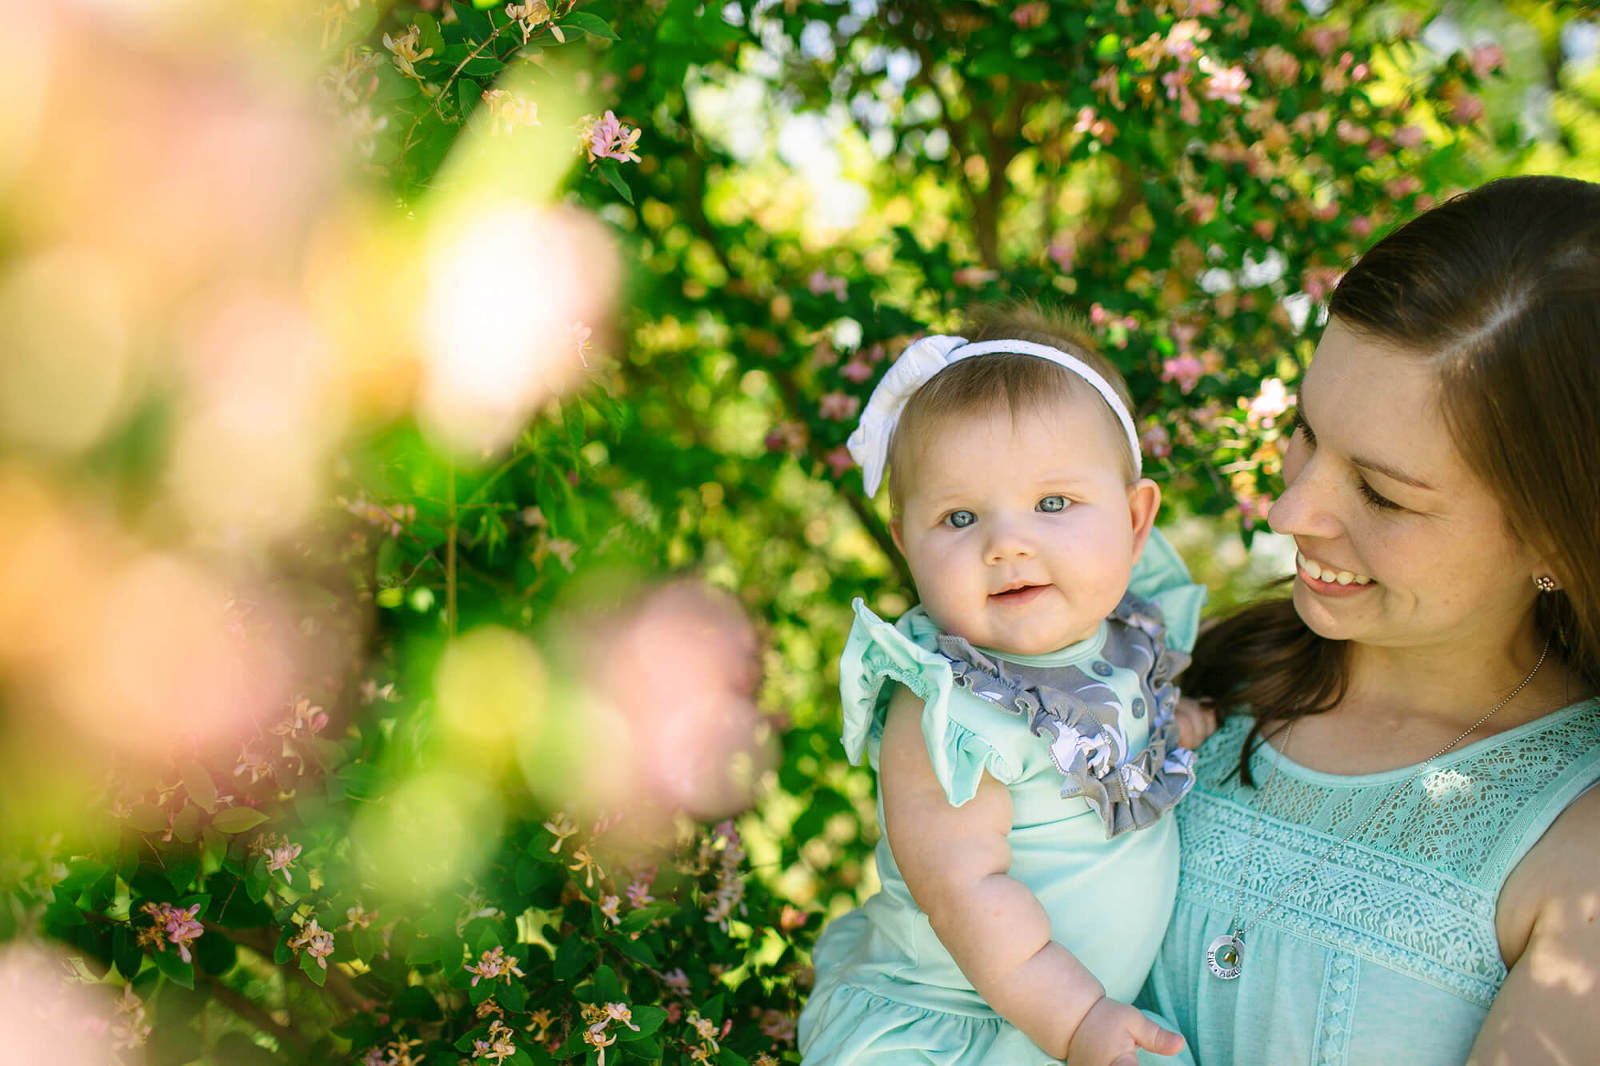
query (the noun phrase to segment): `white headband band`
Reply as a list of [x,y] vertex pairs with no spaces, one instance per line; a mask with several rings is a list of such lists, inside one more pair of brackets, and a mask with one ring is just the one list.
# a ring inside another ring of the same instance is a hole
[[875,495],[883,476],[889,443],[901,413],[909,398],[934,375],[957,361],[979,355],[1005,353],[1035,356],[1064,367],[1096,390],[1120,422],[1132,454],[1136,478],[1142,471],[1139,441],[1130,412],[1109,382],[1083,360],[1054,347],[1022,340],[1006,339],[968,343],[964,337],[936,335],[919,339],[907,347],[875,387],[846,446],[851,456],[863,470],[864,488],[869,498]]

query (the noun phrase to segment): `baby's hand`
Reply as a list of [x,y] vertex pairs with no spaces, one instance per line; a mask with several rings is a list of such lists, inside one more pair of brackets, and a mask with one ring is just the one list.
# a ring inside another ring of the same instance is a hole
[[1161,1055],[1175,1055],[1184,1047],[1184,1040],[1181,1035],[1162,1028],[1136,1008],[1103,996],[1088,1012],[1072,1038],[1067,1059],[1069,1066],[1137,1066],[1139,1047]]
[[1187,697],[1181,697],[1174,712],[1179,729],[1179,742],[1181,746],[1192,750],[1199,747],[1217,728],[1217,719],[1214,710],[1209,701],[1204,703]]

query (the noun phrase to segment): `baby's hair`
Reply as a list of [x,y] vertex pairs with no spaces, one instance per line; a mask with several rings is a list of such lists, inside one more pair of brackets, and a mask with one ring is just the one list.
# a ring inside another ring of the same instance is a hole
[[[1121,443],[1124,439],[1120,424],[1092,386],[1061,365],[1031,355],[998,353],[958,360],[929,379],[907,401],[893,433],[888,450],[889,485],[892,510],[899,514],[906,486],[903,479],[917,450],[939,424],[958,417],[988,414],[1004,409],[1013,417],[1084,395],[1096,398],[1106,425]],[[980,309],[969,314],[964,336],[969,342],[1019,340],[1055,347],[1084,361],[1108,382],[1131,412],[1131,399],[1121,374],[1099,351],[1078,317],[1032,305]],[[1124,477],[1130,484],[1137,478],[1135,458],[1122,443]]]

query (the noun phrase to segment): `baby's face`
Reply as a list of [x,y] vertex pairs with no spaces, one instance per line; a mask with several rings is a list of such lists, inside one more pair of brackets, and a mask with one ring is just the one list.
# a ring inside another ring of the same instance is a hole
[[940,424],[913,454],[900,516],[893,525],[894,536],[912,571],[922,605],[941,628],[977,646],[1011,654],[1040,654],[1091,636],[1125,593],[1131,570],[1146,539],[1159,494],[1151,482],[1126,483],[1121,439],[1099,399],[1091,394],[1053,403],[1014,417],[1004,409]]

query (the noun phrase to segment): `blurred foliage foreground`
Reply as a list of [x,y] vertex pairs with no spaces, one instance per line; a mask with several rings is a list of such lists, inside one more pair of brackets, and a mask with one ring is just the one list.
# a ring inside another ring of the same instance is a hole
[[891,615],[911,602],[877,503],[865,499],[840,447],[881,364],[973,302],[1042,297],[1079,308],[1132,382],[1148,458],[1174,513],[1254,526],[1278,465],[1278,430],[1327,289],[1360,246],[1427,203],[1496,169],[1595,169],[1593,29],[1570,5],[1336,5],[1315,18],[1288,0],[769,3],[369,0],[2,3],[0,13],[27,47],[0,70],[0,444],[0,1060],[7,1064],[789,1062],[814,932],[871,887],[872,786],[839,757],[833,664],[853,594]]

